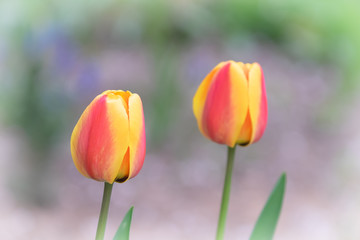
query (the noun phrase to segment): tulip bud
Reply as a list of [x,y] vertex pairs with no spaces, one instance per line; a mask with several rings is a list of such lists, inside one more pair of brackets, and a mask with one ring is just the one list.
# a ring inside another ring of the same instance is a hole
[[267,103],[264,79],[261,67],[258,63],[249,64],[245,64],[241,62],[227,61],[219,64],[207,75],[200,85],[193,99],[193,110],[201,133],[206,137],[215,142],[233,147],[237,144],[244,146],[258,141],[262,136],[266,126],[267,120]]
[[142,167],[145,156],[146,144],[144,119],[142,102],[139,96],[128,91],[114,90],[108,90],[97,96],[84,111],[77,123],[73,131],[71,138],[71,152],[74,163],[79,172],[86,177],[99,181],[105,181],[111,184],[115,181],[118,182],[123,182],[136,176]]

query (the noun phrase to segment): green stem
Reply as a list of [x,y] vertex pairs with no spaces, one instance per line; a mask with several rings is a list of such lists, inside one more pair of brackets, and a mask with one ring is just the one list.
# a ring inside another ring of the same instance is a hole
[[226,169],[224,185],[223,190],[221,206],[219,218],[217,231],[216,240],[223,240],[225,230],[227,213],[228,209],[228,205],[230,197],[231,184],[232,172],[234,162],[235,150],[236,146],[232,147],[234,148],[228,147],[227,165]]
[[105,230],[108,214],[110,201],[112,190],[113,184],[108,184],[110,183],[105,182],[104,187],[103,197],[102,202],[100,214],[98,224],[96,236],[96,240],[103,240],[104,238]]

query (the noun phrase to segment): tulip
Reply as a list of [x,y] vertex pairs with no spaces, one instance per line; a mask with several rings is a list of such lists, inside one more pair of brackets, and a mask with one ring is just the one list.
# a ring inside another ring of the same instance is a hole
[[136,176],[142,167],[145,156],[146,144],[144,119],[142,102],[139,96],[128,91],[114,90],[108,90],[97,96],[84,111],[77,123],[73,131],[71,138],[71,152],[74,163],[79,172],[86,177],[99,181],[104,181],[110,184],[114,182],[123,182]]
[[241,62],[227,61],[219,64],[207,75],[200,85],[193,99],[193,110],[201,133],[206,137],[215,142],[233,147],[237,144],[245,146],[259,140],[263,134],[267,121],[267,103],[264,79],[262,69],[258,63],[246,64]]

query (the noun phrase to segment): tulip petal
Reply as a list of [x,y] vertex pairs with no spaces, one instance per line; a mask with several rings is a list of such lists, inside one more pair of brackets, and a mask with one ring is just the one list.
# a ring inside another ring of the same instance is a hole
[[128,174],[128,169],[127,165],[128,159],[127,154],[129,143],[130,136],[129,133],[128,108],[128,103],[127,103],[130,93],[119,90],[120,91],[113,91],[112,93],[108,93],[108,111],[111,116],[112,121],[111,128],[113,136],[113,142],[116,149],[116,153],[114,155],[114,161],[113,165],[112,172],[113,181],[118,179],[120,169]]
[[[251,141],[252,127],[249,110],[248,109],[245,120],[238,135],[236,143],[240,145],[245,146]],[[237,62],[237,64],[243,71],[247,82],[248,84],[249,72],[249,64],[247,63],[245,64],[241,62]]]
[[[144,118],[142,102],[138,94],[131,94],[128,100],[129,124],[129,134],[130,132],[129,147],[128,154],[126,160],[128,164],[121,167],[117,177],[117,181],[123,182],[127,180],[136,176],[141,169],[144,161],[146,149],[145,125]],[[123,168],[128,168],[128,173],[124,172]]]
[[240,145],[244,146],[248,145],[251,141],[252,133],[252,125],[250,117],[250,115],[249,111],[248,111],[244,122],[241,128],[239,135],[238,135],[236,143]]
[[202,134],[205,135],[202,124],[203,113],[204,107],[209,89],[215,76],[218,73],[219,69],[227,62],[221,62],[209,73],[201,83],[196,92],[193,99],[193,111],[198,124],[199,129]]
[[264,132],[266,127],[267,121],[267,102],[265,86],[264,78],[263,73],[261,66],[257,63],[253,63],[250,68],[249,75],[249,110],[251,122],[253,129],[250,143],[256,142],[260,139]]
[[126,152],[129,140],[129,136],[128,129],[123,126],[128,124],[126,110],[122,101],[115,101],[114,96],[107,95],[103,93],[96,97],[92,102],[85,110],[74,129],[71,139],[71,150],[75,166],[84,176],[92,178],[99,181],[105,181],[113,184],[119,168]]
[[129,177],[130,167],[129,157],[130,155],[130,149],[128,146],[128,148],[125,155],[123,159],[120,167],[119,168],[115,181],[121,183],[127,181]]
[[130,134],[130,141],[129,145],[130,151],[130,174],[129,178],[135,177],[141,169],[144,161],[146,150],[146,146],[145,125],[144,116],[142,103],[141,99],[138,94],[133,94],[129,100],[129,112]]
[[[88,115],[91,113],[91,109],[101,109],[101,106],[106,106],[103,97],[99,95],[89,104],[82,114],[74,128],[72,133],[71,140],[71,152],[74,164],[80,173],[86,177],[91,178],[87,172],[85,167],[87,151],[88,144],[90,132],[89,126],[92,118]],[[84,127],[88,127],[88,129],[84,129]],[[97,107],[93,107],[97,105]]]
[[215,76],[208,91],[202,117],[202,125],[205,135],[215,142],[233,147],[235,144],[242,126],[246,118],[248,107],[248,85],[243,70],[234,61],[229,61],[221,68]]

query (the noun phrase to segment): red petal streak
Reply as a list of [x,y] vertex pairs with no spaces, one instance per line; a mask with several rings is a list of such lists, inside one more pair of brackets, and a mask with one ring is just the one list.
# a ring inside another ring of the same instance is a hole
[[260,110],[259,117],[257,121],[256,131],[255,134],[253,142],[255,142],[259,140],[262,136],[265,130],[267,124],[268,112],[267,105],[267,101],[265,85],[264,77],[262,68],[260,67],[262,79],[261,88],[261,97]]
[[203,113],[202,123],[204,132],[209,138],[218,143],[223,144],[231,145],[234,143],[229,143],[229,139],[228,135],[231,131],[233,127],[232,119],[233,113],[231,108],[230,97],[231,92],[230,72],[229,74],[230,66],[229,62],[220,69],[213,82],[208,92]]
[[83,120],[78,141],[78,155],[82,162],[86,172],[92,178],[101,181],[106,179],[107,170],[109,167],[109,163],[113,156],[113,151],[112,136],[109,127],[109,123],[107,118],[106,101],[107,96],[103,95],[91,105],[87,118]]

